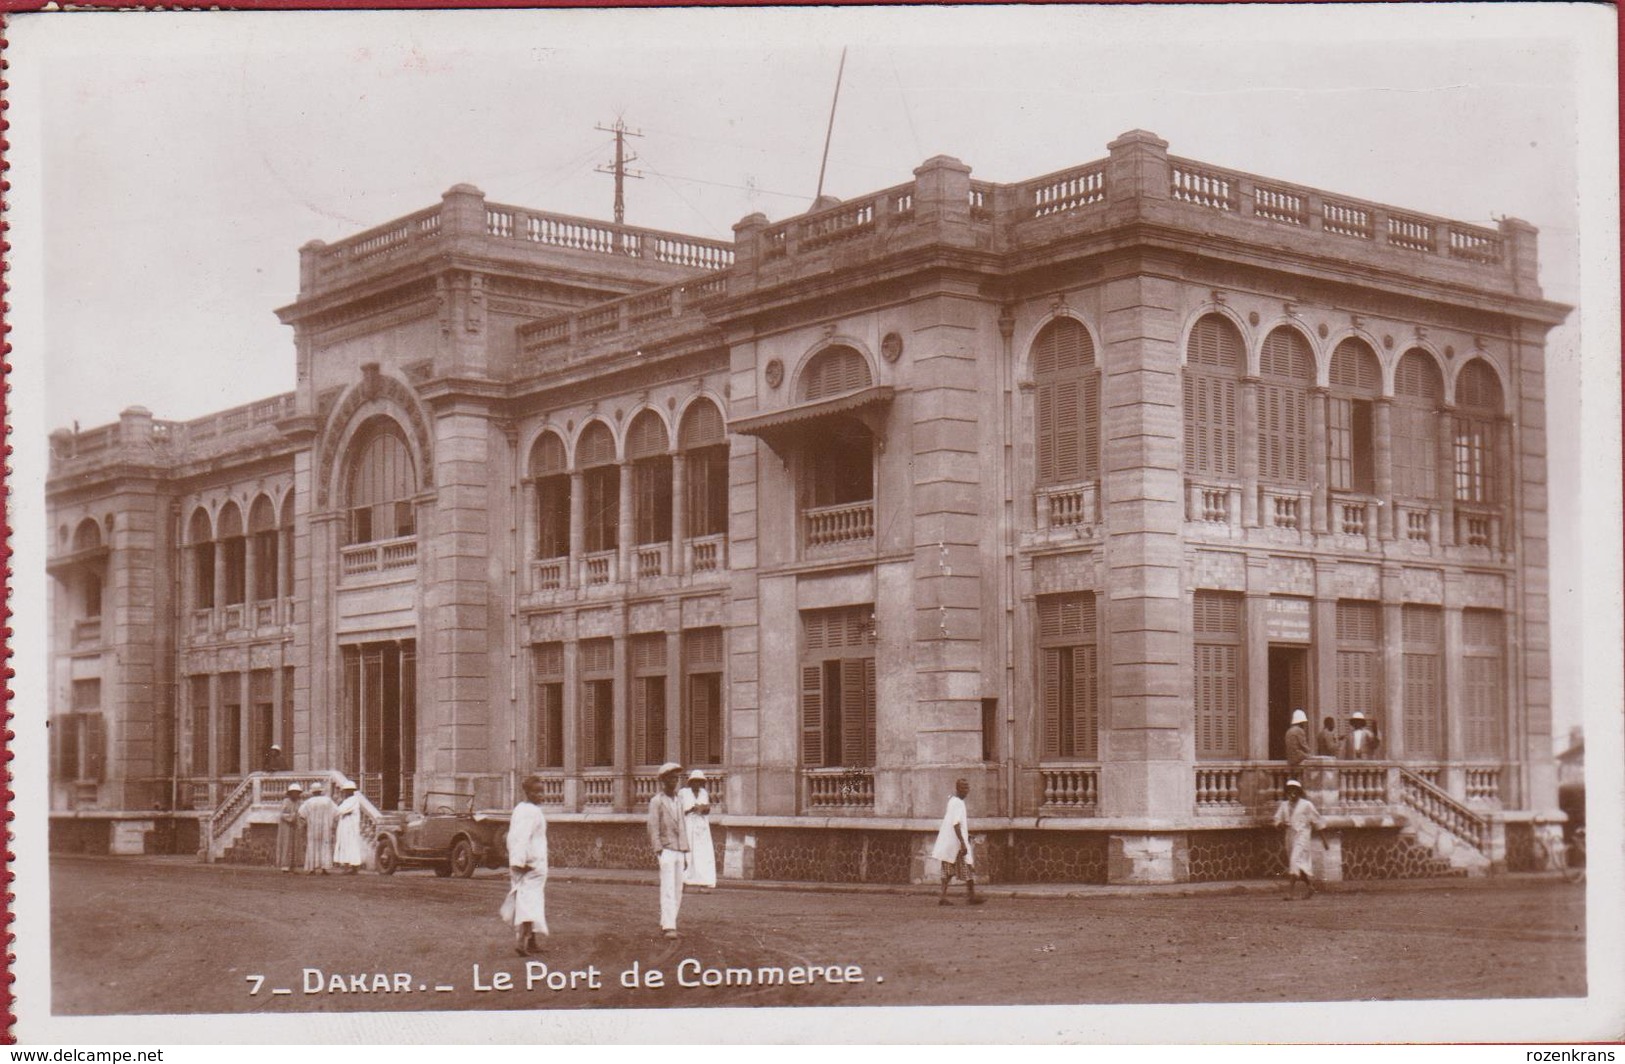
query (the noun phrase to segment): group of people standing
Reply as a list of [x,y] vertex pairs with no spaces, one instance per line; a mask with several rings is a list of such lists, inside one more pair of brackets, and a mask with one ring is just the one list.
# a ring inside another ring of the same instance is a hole
[[308,874],[329,874],[335,867],[343,874],[355,874],[362,866],[365,856],[361,828],[361,803],[355,783],[345,780],[338,786],[342,800],[336,803],[325,795],[322,783],[313,784],[309,798],[305,796],[301,784],[295,783],[288,785],[279,814],[276,842],[275,863],[284,873],[292,873],[298,865]]
[[1294,710],[1284,738],[1285,758],[1290,766],[1296,767],[1311,755],[1349,760],[1374,760],[1380,756],[1381,740],[1373,724],[1362,711],[1355,711],[1350,717],[1350,732],[1342,737],[1338,736],[1335,718],[1326,715],[1312,745],[1308,731],[1308,716],[1302,708]]
[[[708,890],[716,886],[716,862],[709,820],[711,803],[704,772],[696,768],[688,777],[687,786],[679,789],[682,767],[669,761],[658,770],[659,791],[650,798],[647,819],[648,838],[659,865],[659,918],[662,935],[674,939],[678,937],[677,921],[685,886]],[[545,890],[548,866],[547,824],[543,804],[545,781],[533,775],[521,784],[525,797],[513,810],[507,840],[510,889],[499,910],[503,921],[515,929],[515,952],[523,956],[539,952],[538,937],[550,934],[546,919]]]

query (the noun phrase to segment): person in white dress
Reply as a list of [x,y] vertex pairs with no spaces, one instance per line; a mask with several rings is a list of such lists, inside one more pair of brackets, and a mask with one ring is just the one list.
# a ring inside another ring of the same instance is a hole
[[338,807],[338,811],[333,860],[344,874],[356,874],[364,862],[361,826],[362,807],[356,784],[347,780],[340,787],[343,797]]
[[510,873],[510,890],[500,909],[502,918],[516,930],[515,950],[521,957],[539,952],[536,935],[549,935],[545,906],[545,888],[548,871],[547,821],[542,808],[544,782],[539,776],[530,776],[522,783],[525,798],[513,810],[507,837],[508,862]]
[[321,783],[312,787],[312,797],[301,805],[298,815],[305,826],[306,836],[304,859],[304,868],[307,873],[328,875],[333,865],[334,838],[338,809],[333,800],[325,795]]
[[689,775],[688,786],[681,791],[679,797],[689,840],[690,854],[684,881],[686,886],[708,889],[715,888],[717,879],[714,846],[709,822],[710,802],[704,771],[696,769]]
[[933,850],[932,856],[941,863],[941,892],[938,905],[952,905],[947,896],[951,879],[958,875],[966,884],[968,905],[980,905],[986,900],[976,895],[973,858],[965,799],[969,792],[968,780],[961,778],[956,781],[955,794],[950,796]]
[[1306,898],[1313,896],[1316,891],[1312,877],[1311,845],[1316,831],[1323,830],[1324,822],[1316,807],[1304,796],[1301,783],[1293,778],[1285,783],[1286,799],[1280,803],[1274,817],[1274,825],[1284,827],[1288,869],[1288,891],[1285,900],[1295,899],[1297,883],[1301,880],[1307,891]]

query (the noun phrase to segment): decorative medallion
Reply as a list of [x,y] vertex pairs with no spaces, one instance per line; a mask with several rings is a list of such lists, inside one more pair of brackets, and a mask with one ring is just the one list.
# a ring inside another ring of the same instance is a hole
[[890,363],[895,363],[903,352],[903,340],[897,332],[889,332],[883,337],[881,345],[881,352],[884,359]]
[[1447,359],[1453,359],[1455,354],[1454,349],[1452,345],[1446,345],[1444,349],[1444,353]]
[[1256,310],[1249,313],[1248,318],[1250,325],[1257,327],[1260,321],[1260,315]]
[[769,361],[765,368],[765,379],[770,388],[776,389],[781,385],[784,375],[784,368],[781,360],[774,358]]
[[1324,340],[1329,336],[1329,327],[1324,323],[1320,323],[1318,327],[1317,331],[1320,338]]
[[1392,349],[1394,343],[1394,339],[1391,334],[1385,334],[1383,337],[1383,344],[1386,349]]

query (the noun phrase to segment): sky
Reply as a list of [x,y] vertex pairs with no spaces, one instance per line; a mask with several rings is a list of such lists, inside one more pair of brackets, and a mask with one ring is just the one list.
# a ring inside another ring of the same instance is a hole
[[[22,14],[9,31],[12,64],[39,100],[34,183],[13,178],[17,208],[36,211],[38,288],[45,427],[92,427],[139,403],[161,418],[184,420],[293,388],[293,334],[273,314],[297,296],[298,246],[312,239],[333,241],[434,203],[452,184],[472,182],[496,202],[604,218],[611,217],[610,136],[596,127],[624,119],[640,178],[627,181],[627,222],[725,239],[741,216],[760,210],[774,220],[805,210],[813,198],[838,63],[848,49],[828,154],[826,192],[845,198],[902,182],[930,155],[956,155],[982,180],[1013,182],[1105,156],[1107,142],[1132,127],[1157,132],[1177,155],[1482,225],[1511,214],[1538,226],[1546,297],[1578,304],[1581,290],[1580,137],[1584,8],[1455,5],[1238,9],[1098,8],[666,11]],[[1579,521],[1580,419],[1552,419],[1554,592],[1575,587]],[[1580,404],[1581,314],[1551,335],[1548,386],[1554,410]]]

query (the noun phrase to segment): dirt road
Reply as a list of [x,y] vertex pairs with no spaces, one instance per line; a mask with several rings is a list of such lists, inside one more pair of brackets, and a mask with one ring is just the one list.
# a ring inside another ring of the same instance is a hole
[[[681,939],[671,943],[657,936],[655,885],[554,881],[547,890],[552,935],[535,966],[516,956],[495,912],[506,891],[506,877],[488,872],[463,882],[416,874],[321,878],[184,862],[62,857],[52,861],[53,1011],[60,1014],[360,1011],[685,1006],[1132,1003],[1219,1001],[1297,1001],[1566,996],[1584,994],[1584,892],[1556,880],[1433,889],[1337,893],[1286,905],[1271,893],[1211,893],[1195,896],[996,899],[981,908],[938,908],[929,896],[723,889],[684,898]],[[635,988],[622,983],[635,964]]]

